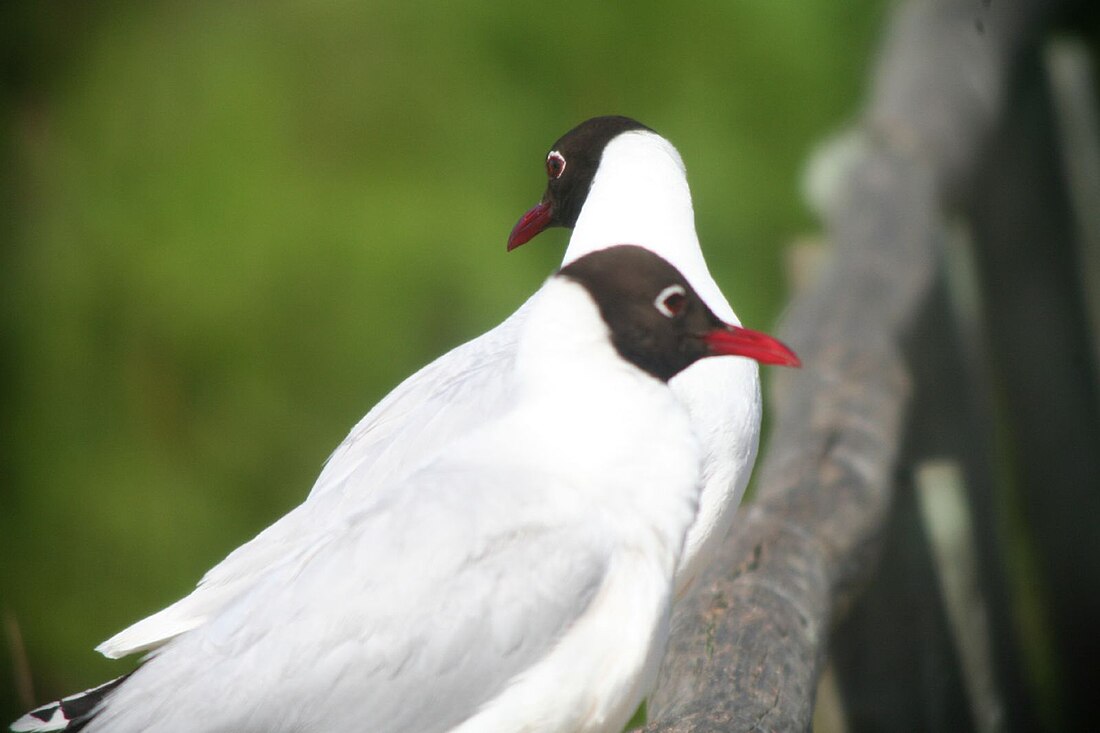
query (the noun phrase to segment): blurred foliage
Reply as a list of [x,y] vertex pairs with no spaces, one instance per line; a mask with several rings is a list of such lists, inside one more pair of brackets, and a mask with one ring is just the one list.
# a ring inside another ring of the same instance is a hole
[[[797,195],[800,166],[813,144],[854,114],[883,10],[879,0],[791,2],[768,0],[537,4],[494,1],[435,3],[291,2],[52,2],[13,4],[0,13],[3,58],[0,289],[0,606],[22,629],[39,701],[92,686],[128,667],[93,653],[95,643],[189,591],[203,571],[303,498],[326,455],[373,402],[418,366],[500,321],[532,292],[558,263],[567,233],[553,231],[509,256],[503,250],[506,233],[543,188],[542,155],[559,134],[595,113],[628,113],[660,131],[679,146],[691,175],[700,235],[717,279],[747,325],[768,327],[782,305],[781,247],[813,224]],[[6,636],[0,674],[0,722],[21,713]]]

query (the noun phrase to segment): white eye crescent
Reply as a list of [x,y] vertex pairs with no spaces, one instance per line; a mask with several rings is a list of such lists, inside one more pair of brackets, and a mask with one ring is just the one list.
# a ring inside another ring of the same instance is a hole
[[548,177],[552,179],[560,178],[566,167],[566,159],[556,150],[549,153],[546,160],[546,168]]
[[679,314],[687,303],[686,292],[682,285],[674,284],[663,289],[658,295],[654,302],[656,309],[664,316],[671,318]]

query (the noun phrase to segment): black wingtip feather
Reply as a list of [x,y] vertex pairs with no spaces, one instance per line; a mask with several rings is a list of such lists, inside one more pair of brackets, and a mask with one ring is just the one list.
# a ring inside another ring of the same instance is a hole
[[44,724],[50,723],[55,717],[59,708],[67,724],[63,729],[51,728],[47,730],[62,730],[68,733],[75,733],[84,729],[96,715],[98,708],[105,698],[122,684],[133,673],[129,673],[99,686],[33,710],[25,716],[40,720]]

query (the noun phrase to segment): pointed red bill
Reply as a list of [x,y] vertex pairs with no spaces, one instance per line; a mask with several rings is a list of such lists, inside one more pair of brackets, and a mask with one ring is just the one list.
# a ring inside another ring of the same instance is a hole
[[508,239],[507,250],[510,251],[527,242],[549,226],[552,215],[551,205],[547,202],[540,202],[522,216],[513,229]]
[[735,355],[747,357],[764,364],[794,367],[800,367],[801,363],[797,355],[788,347],[777,339],[762,332],[736,326],[727,326],[703,334],[703,339],[708,346],[712,355]]

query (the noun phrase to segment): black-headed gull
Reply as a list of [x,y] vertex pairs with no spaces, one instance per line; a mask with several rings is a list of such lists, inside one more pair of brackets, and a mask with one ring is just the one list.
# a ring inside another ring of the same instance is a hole
[[162,645],[133,673],[87,693],[38,709],[16,722],[12,729],[141,732],[261,731],[267,733],[357,730],[400,733],[519,731],[618,733],[651,687],[664,649],[676,569],[687,530],[696,514],[704,454],[686,410],[665,382],[704,356],[751,354],[767,363],[796,364],[794,355],[771,337],[721,322],[674,267],[644,247],[616,246],[580,257],[562,269],[530,300],[512,358],[493,387],[510,395],[464,434],[440,446],[402,475],[389,474],[312,544],[264,570],[252,585],[197,626]]

